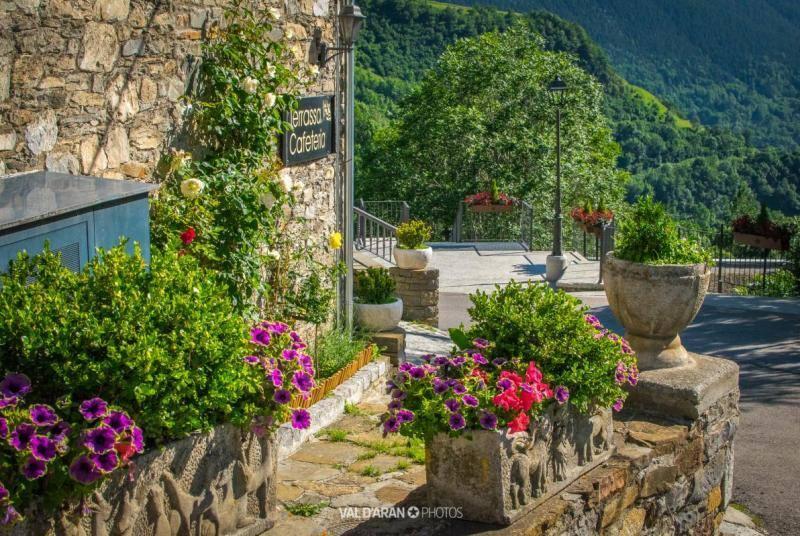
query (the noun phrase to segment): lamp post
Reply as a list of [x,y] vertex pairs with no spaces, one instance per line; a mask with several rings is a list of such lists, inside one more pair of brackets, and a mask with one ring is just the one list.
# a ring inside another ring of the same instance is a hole
[[[342,6],[338,18],[338,43],[334,48],[322,41],[322,31],[318,28],[314,34],[315,59],[320,66],[338,55],[344,54],[345,86],[344,96],[345,102],[344,172],[342,192],[343,203],[342,220],[344,257],[346,272],[343,292],[340,292],[339,303],[345,326],[351,330],[353,323],[353,244],[354,168],[354,44],[365,19],[359,7],[351,0]],[[329,56],[328,51],[334,51]]]
[[546,281],[553,282],[559,280],[565,271],[567,264],[566,258],[563,254],[562,233],[561,184],[561,112],[566,100],[567,85],[563,81],[559,75],[548,87],[548,91],[556,110],[556,186],[554,200],[554,215],[553,246],[551,254],[546,258]]

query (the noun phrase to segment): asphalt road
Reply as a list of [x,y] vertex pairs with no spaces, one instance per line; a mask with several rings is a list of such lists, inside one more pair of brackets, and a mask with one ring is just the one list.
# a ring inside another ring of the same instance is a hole
[[[795,536],[800,534],[800,396],[800,300],[777,300],[709,295],[696,319],[681,336],[685,346],[693,352],[728,358],[740,364],[741,418],[735,442],[734,501],[743,505],[764,520],[765,527],[771,535]],[[440,293],[440,327],[444,329],[468,322],[469,299],[465,293]],[[603,293],[577,293],[609,328],[622,332],[609,309]]]

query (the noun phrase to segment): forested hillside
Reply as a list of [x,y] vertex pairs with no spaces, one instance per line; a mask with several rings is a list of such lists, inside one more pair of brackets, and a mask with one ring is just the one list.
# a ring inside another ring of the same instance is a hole
[[546,48],[573,54],[583,68],[595,76],[605,87],[605,110],[622,153],[617,163],[632,174],[628,197],[649,191],[665,202],[677,216],[705,228],[730,220],[731,216],[745,210],[755,211],[758,199],[787,214],[800,214],[800,153],[757,149],[744,136],[726,128],[711,128],[686,120],[677,108],[668,106],[644,89],[630,84],[615,71],[605,53],[581,27],[544,11],[521,15],[485,8],[470,9],[419,0],[366,0],[361,7],[369,17],[357,46],[357,193],[366,198],[381,199],[386,195],[374,186],[392,178],[383,176],[385,169],[371,168],[372,152],[391,131],[399,102],[435,63],[446,46],[461,38],[478,35],[494,29],[507,30],[515,21],[523,20],[532,32],[543,35]]
[[711,126],[726,126],[745,133],[757,146],[776,145],[794,148],[800,141],[800,17],[800,2],[792,0],[537,0],[458,0],[459,4],[488,5],[524,13],[534,10],[546,10],[581,25],[607,52],[616,68],[626,79],[643,87],[680,107],[690,118]]

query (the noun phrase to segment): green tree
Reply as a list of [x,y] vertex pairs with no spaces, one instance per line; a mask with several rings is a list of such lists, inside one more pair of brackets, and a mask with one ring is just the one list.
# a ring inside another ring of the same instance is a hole
[[614,166],[619,151],[603,114],[603,89],[593,76],[581,69],[570,55],[545,50],[543,39],[521,24],[505,32],[492,32],[473,38],[461,40],[450,46],[416,89],[400,103],[398,122],[375,133],[370,154],[362,158],[359,180],[367,184],[381,184],[386,197],[393,196],[410,201],[416,213],[441,225],[452,222],[459,201],[469,194],[489,188],[481,176],[496,181],[502,191],[532,203],[540,225],[547,225],[553,203],[555,156],[555,108],[548,95],[547,86],[559,74],[570,87],[562,120],[564,203],[567,207],[578,200],[602,195],[613,208],[622,198],[627,175]]

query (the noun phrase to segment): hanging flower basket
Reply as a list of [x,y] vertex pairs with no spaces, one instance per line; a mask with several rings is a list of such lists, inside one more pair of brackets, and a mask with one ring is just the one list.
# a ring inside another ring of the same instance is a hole
[[604,209],[602,210],[593,210],[580,207],[575,207],[570,212],[570,217],[582,228],[585,233],[601,238],[603,225],[609,224],[613,221],[614,215],[612,211]]
[[741,216],[732,222],[733,232],[733,238],[735,242],[749,246],[763,249],[774,250],[788,250],[791,239],[793,233],[789,226],[777,224],[771,221],[762,209],[762,213],[756,220],[747,215]]
[[764,236],[756,234],[735,232],[734,231],[733,236],[734,241],[741,244],[757,248],[773,250],[784,250],[788,249],[788,244],[784,244],[781,239],[773,237]]
[[484,191],[466,197],[464,201],[469,211],[477,213],[503,213],[512,211],[517,200],[503,193],[493,193],[488,191]]
[[468,207],[470,211],[477,213],[505,213],[509,212],[513,210],[513,205],[491,204],[489,205],[469,205]]

